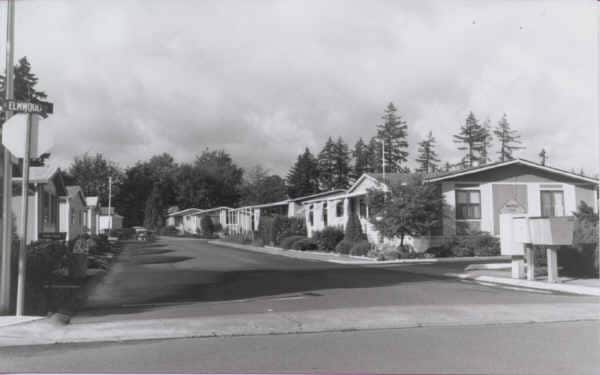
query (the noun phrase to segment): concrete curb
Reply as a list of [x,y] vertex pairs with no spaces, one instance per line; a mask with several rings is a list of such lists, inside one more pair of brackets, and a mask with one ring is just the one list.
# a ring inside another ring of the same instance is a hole
[[441,263],[450,263],[474,261],[509,261],[511,256],[462,257],[446,258],[405,259],[381,261],[364,257],[357,257],[346,255],[337,255],[330,253],[309,251],[285,250],[277,247],[269,246],[262,247],[242,244],[219,240],[212,240],[207,242],[216,245],[257,252],[273,255],[279,255],[293,258],[328,262],[337,264],[360,265],[378,265],[401,264],[418,264]]
[[541,304],[498,305],[464,305],[444,306],[434,305],[379,307],[315,310],[299,312],[276,312],[193,318],[183,318],[121,321],[100,323],[76,324],[60,327],[43,322],[20,325],[0,330],[0,347],[73,343],[112,342],[201,337],[219,337],[308,333],[411,328],[442,326],[474,326],[508,324],[547,323],[554,322],[598,320],[600,316],[600,306],[595,303],[576,303],[555,305]]

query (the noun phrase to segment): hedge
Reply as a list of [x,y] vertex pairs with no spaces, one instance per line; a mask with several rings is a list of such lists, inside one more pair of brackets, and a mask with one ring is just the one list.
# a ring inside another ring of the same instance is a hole
[[343,240],[345,235],[343,230],[339,228],[331,227],[327,227],[321,231],[314,232],[312,237],[317,244],[319,250],[326,251],[330,252],[335,251],[337,244]]
[[285,238],[281,240],[280,247],[284,249],[292,249],[293,244],[297,241],[305,239],[307,237],[302,236],[294,235]]

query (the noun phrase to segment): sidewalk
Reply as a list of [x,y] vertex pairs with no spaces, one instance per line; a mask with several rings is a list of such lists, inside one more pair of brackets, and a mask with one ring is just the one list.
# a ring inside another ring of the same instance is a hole
[[[435,276],[449,277],[518,287],[590,296],[600,296],[600,279],[577,279],[561,277],[559,283],[547,283],[545,277],[532,281],[511,278],[510,263],[510,257],[506,256],[443,258],[413,259],[404,259],[388,261],[379,261],[369,258],[321,252],[289,250],[285,250],[274,247],[261,247],[234,243],[218,240],[208,242],[216,245],[225,246],[251,251],[307,260],[322,261],[339,264],[374,266],[384,266],[405,265],[404,271]],[[456,268],[459,263],[472,262],[477,263],[488,262],[495,265],[489,269],[463,268]],[[436,267],[427,267],[427,265],[436,265]]]
[[43,320],[0,328],[0,347],[65,343],[116,342],[140,340],[251,335],[289,334],[300,333],[411,328],[441,326],[464,326],[510,324],[521,323],[525,324],[590,320],[598,320],[600,316],[600,304],[591,303],[555,304],[519,304],[515,305],[487,304],[455,305],[449,306],[427,305],[331,309],[294,312],[275,312],[221,316],[212,316],[192,319],[188,318],[179,318],[76,324],[61,326],[52,324],[47,320]]

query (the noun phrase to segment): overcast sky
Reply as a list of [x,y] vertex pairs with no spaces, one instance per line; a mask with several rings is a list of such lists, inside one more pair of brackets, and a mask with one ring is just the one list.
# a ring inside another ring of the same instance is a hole
[[[225,148],[244,168],[258,163],[284,175],[306,145],[316,154],[328,136],[342,136],[352,146],[358,138],[372,137],[386,104],[393,101],[408,124],[411,166],[416,155],[416,143],[431,130],[439,142],[439,152],[444,160],[457,161],[460,157],[452,138],[470,110],[481,120],[489,118],[494,126],[505,112],[511,125],[520,131],[527,149],[517,155],[536,161],[542,146],[548,150],[551,165],[597,173],[598,127],[598,60],[597,7],[593,0],[543,1],[322,1],[64,0],[17,0],[16,58],[27,55],[40,79],[40,86],[55,104],[55,114],[41,123],[45,136],[54,135],[53,161],[66,163],[81,152],[99,152],[125,166],[157,153],[168,152],[181,161],[190,161],[205,148]],[[6,9],[2,1],[0,14],[5,25]],[[4,26],[0,36],[5,40]]]

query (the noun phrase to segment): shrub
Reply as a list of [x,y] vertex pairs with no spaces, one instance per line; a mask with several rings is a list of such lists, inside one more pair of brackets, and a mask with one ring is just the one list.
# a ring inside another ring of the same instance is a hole
[[346,239],[344,239],[338,243],[335,249],[336,252],[342,254],[349,254],[350,251],[355,244],[353,241],[350,241]]
[[213,232],[215,233],[219,233],[223,231],[223,226],[219,223],[214,223],[214,225]]
[[205,236],[213,236],[215,230],[213,221],[212,220],[210,216],[206,215],[205,215],[201,217],[200,225],[202,234]]
[[275,245],[279,245],[284,238],[295,235],[300,236],[306,237],[307,235],[305,220],[302,218],[291,217],[291,218],[281,215],[274,215],[273,220],[272,226],[273,236],[273,241]]
[[159,228],[158,233],[159,235],[172,236],[178,235],[179,232],[175,226],[165,226],[167,227],[163,227]]
[[310,250],[317,250],[318,248],[318,244],[313,240],[309,238],[302,238],[292,243],[292,244],[291,248],[295,250],[307,251]]
[[491,256],[500,255],[500,243],[498,239],[487,232],[479,232],[466,236],[455,236],[448,238],[445,242],[438,246],[427,249],[426,253],[438,257],[458,257],[481,256]]
[[345,231],[344,239],[353,242],[360,242],[358,241],[366,240],[366,236],[364,234],[362,230],[362,226],[359,218],[356,213],[352,213],[348,218]]
[[319,250],[331,252],[334,251],[338,243],[344,239],[345,235],[341,229],[333,227],[326,227],[325,229],[313,233],[313,239],[317,244]]
[[355,244],[350,250],[350,255],[359,256],[364,256],[368,254],[372,247],[372,245],[367,241],[363,240]]
[[261,239],[265,245],[275,245],[275,238],[273,229],[274,227],[274,218],[267,216],[261,216],[259,220],[258,232],[257,234]]
[[280,245],[281,248],[286,249],[291,249],[293,244],[297,241],[303,239],[307,238],[303,236],[293,235],[295,236],[290,236],[285,238],[281,240]]

